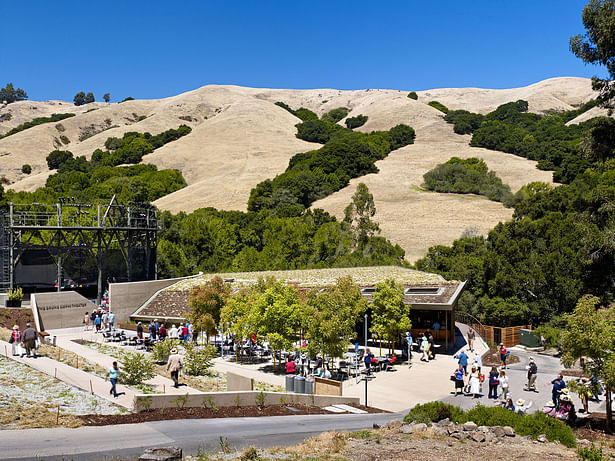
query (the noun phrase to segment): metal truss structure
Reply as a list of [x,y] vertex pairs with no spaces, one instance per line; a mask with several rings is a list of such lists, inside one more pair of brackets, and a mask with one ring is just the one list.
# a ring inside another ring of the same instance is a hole
[[156,209],[148,204],[136,203],[128,205],[120,205],[114,196],[108,205],[97,205],[78,203],[73,199],[62,199],[56,204],[31,204],[23,205],[10,203],[8,213],[0,213],[0,288],[15,288],[15,269],[25,251],[32,249],[46,249],[57,264],[57,286],[59,291],[62,285],[63,272],[62,261],[71,252],[87,252],[96,262],[98,274],[97,289],[99,304],[103,291],[103,264],[105,256],[110,250],[120,250],[124,261],[128,281],[133,280],[133,253],[143,251],[145,255],[144,278],[148,280],[156,278],[156,257],[158,222]]

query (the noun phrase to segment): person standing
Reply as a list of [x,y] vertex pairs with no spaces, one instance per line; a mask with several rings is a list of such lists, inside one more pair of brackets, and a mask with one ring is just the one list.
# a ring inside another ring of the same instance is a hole
[[476,367],[472,366],[469,382],[470,392],[472,394],[472,398],[477,398],[480,393],[480,383],[479,372],[478,372]]
[[36,359],[36,350],[35,352],[36,345],[37,333],[35,329],[31,327],[31,323],[27,323],[26,328],[23,333],[22,339],[26,352],[27,357],[31,357],[31,352]]
[[499,346],[499,351],[501,363],[501,367],[506,370],[506,361],[508,354],[508,352],[506,348],[502,342],[501,342]]
[[458,364],[463,367],[464,372],[467,374],[468,357],[466,353],[462,350],[460,353],[453,357],[458,359]]
[[163,341],[166,339],[167,335],[167,330],[164,323],[161,323],[158,331],[158,335],[160,340]]
[[564,389],[566,388],[566,384],[564,380],[562,375],[560,373],[555,379],[551,381],[552,387],[552,400],[555,404],[557,409],[559,406],[559,401]]
[[464,384],[464,375],[467,374],[462,365],[460,364],[456,370],[455,370],[453,375],[455,380],[455,395],[456,397],[459,393],[463,392]]
[[178,339],[179,334],[178,331],[178,330],[175,324],[174,323],[169,331],[168,335],[170,339]]
[[83,320],[84,327],[84,331],[88,331],[89,329],[90,317],[87,311],[85,314]]
[[433,335],[432,335],[430,331],[428,335],[429,351],[429,355],[430,359],[435,360],[436,356],[435,343]]
[[373,358],[374,357],[369,348],[368,347],[365,351],[363,359],[366,369],[367,375],[371,374],[370,373],[371,367],[371,362]]
[[475,338],[475,331],[471,328],[469,328],[467,335],[468,349],[473,352],[474,351],[473,346]]
[[492,366],[491,370],[489,373],[489,393],[488,398],[497,399],[497,391],[499,384],[499,373],[496,367]]
[[12,329],[9,341],[12,347],[12,355],[14,356],[18,355],[22,355],[21,347],[22,337],[22,333],[19,328],[18,325],[14,325]]
[[108,312],[105,311],[102,316],[102,322],[104,332],[109,330],[109,316]]
[[476,366],[477,370],[479,374],[482,372],[482,357],[480,354],[476,354],[474,359],[473,366]]
[[172,379],[174,382],[174,387],[177,388],[179,387],[179,372],[182,368],[183,365],[181,356],[178,354],[178,350],[175,348],[173,348],[167,362],[167,371],[169,371]]
[[501,389],[501,398],[503,401],[506,399],[508,391],[509,391],[509,379],[506,375],[506,372],[502,369],[499,374],[499,378],[498,378]]
[[436,339],[437,337],[438,339],[438,333],[441,327],[441,326],[437,319],[436,319],[433,324],[432,327],[435,333],[434,335]]
[[155,323],[152,321],[151,321],[148,327],[149,333],[149,337],[150,341],[155,341],[156,339],[157,333]]
[[422,356],[420,360],[423,361],[429,362],[429,355],[430,345],[428,340],[426,336],[424,335],[423,335],[420,348],[422,353]]
[[109,318],[108,316],[109,321],[109,325],[111,330],[114,330],[114,328],[115,314],[111,311],[109,311]]
[[137,337],[142,340],[143,338],[143,327],[141,322],[138,322],[136,327]]
[[116,387],[119,373],[119,369],[117,361],[114,361],[109,369],[108,369],[106,377],[109,378],[111,384],[111,388],[109,393],[113,395],[114,399],[118,397]]
[[96,333],[100,332],[101,328],[102,320],[102,315],[100,315],[96,314],[94,319],[95,331]]
[[536,384],[537,370],[537,366],[533,357],[529,357],[529,363],[527,367],[528,372],[527,373],[528,382],[527,386],[525,390],[537,392],[535,382]]

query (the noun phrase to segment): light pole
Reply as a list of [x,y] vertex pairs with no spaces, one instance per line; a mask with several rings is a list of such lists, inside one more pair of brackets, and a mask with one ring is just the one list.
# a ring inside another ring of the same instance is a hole
[[[368,316],[367,312],[364,316],[364,346],[366,350],[367,348],[367,341],[368,329],[367,324],[368,320]],[[366,384],[366,396],[367,394],[367,382]]]

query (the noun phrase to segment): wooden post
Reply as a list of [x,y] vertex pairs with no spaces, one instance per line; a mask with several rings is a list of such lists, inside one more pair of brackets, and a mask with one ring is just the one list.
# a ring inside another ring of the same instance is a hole
[[59,423],[60,407],[59,403],[57,406],[57,410],[56,425],[60,424]]
[[8,357],[8,355],[7,346],[5,345],[4,349],[5,347],[5,356]]
[[89,382],[90,384],[91,394],[94,394],[93,389],[92,382],[91,378]]
[[76,357],[76,368],[79,369],[78,356],[77,354]]
[[163,385],[163,393],[166,393],[166,388],[164,382]]
[[54,378],[58,379],[57,378],[57,368],[54,368]]

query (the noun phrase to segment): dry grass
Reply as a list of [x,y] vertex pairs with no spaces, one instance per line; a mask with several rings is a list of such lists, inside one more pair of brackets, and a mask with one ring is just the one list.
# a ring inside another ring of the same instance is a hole
[[59,413],[49,410],[54,406],[41,404],[39,407],[18,407],[4,408],[0,409],[0,427],[10,427],[14,429],[48,428],[53,427],[61,427],[74,428],[82,426],[83,422],[75,415]]
[[[527,87],[506,90],[466,89],[440,89],[418,92],[418,102],[407,98],[407,91],[387,90],[274,90],[211,85],[163,100],[138,100],[117,104],[96,103],[80,109],[68,103],[39,103],[27,101],[12,104],[0,110],[0,115],[10,110],[13,117],[0,125],[0,130],[8,130],[14,125],[38,116],[71,111],[79,112],[77,116],[62,121],[63,134],[72,140],[70,150],[76,155],[89,155],[110,136],[122,136],[125,131],[159,132],[186,123],[194,129],[191,134],[164,146],[143,160],[163,168],[180,168],[189,186],[154,202],[160,209],[189,212],[206,205],[225,210],[245,210],[250,190],[259,182],[283,172],[293,154],[320,147],[297,139],[295,125],[299,120],[273,103],[281,100],[293,107],[307,107],[320,114],[340,106],[349,107],[351,115],[366,114],[370,120],[359,130],[366,131],[388,129],[400,123],[411,124],[417,131],[416,144],[396,151],[377,164],[381,172],[355,180],[345,189],[315,204],[340,217],[359,181],[366,182],[375,198],[382,235],[401,245],[410,261],[420,258],[430,246],[450,243],[468,229],[484,234],[496,224],[510,218],[512,212],[496,203],[478,197],[420,192],[422,174],[453,156],[482,158],[514,191],[529,181],[550,181],[551,173],[537,170],[533,162],[507,154],[468,147],[469,136],[457,136],[442,119],[442,113],[425,103],[435,99],[452,109],[465,109],[485,113],[503,103],[520,99],[528,99],[531,111],[564,110],[577,107],[594,96],[589,79],[556,77]],[[45,157],[54,148],[53,139],[59,135],[54,123],[39,126],[0,140],[0,163],[0,168],[17,190],[33,190],[44,183],[48,175]],[[79,135],[86,127],[106,124],[118,126],[79,142]],[[19,171],[24,162],[33,166],[33,173],[27,177]],[[140,122],[131,114],[144,114],[148,117]],[[98,110],[85,113],[95,106]]]

